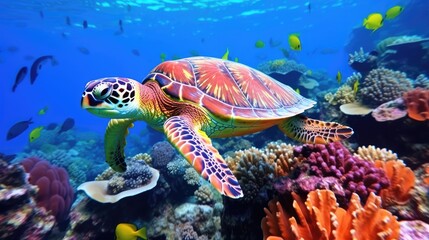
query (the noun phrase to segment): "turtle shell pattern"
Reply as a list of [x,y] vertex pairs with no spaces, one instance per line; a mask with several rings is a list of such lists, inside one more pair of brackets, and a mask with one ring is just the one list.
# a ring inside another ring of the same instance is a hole
[[313,106],[315,102],[300,95],[291,88],[279,82],[259,71],[239,63],[215,58],[203,57],[192,57],[182,59],[163,62],[154,68],[144,80],[143,84],[148,81],[153,80],[158,82],[163,90],[169,95],[177,99],[190,101],[200,105],[216,115],[225,117],[234,118],[239,117],[249,119],[274,119],[285,118],[296,115]]

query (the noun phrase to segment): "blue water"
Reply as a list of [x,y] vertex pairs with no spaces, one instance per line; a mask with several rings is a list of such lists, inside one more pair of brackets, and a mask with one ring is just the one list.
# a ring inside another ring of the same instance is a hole
[[[192,51],[204,56],[221,57],[228,47],[231,58],[238,57],[240,62],[253,67],[264,61],[284,57],[279,49],[269,47],[269,38],[282,42],[281,47],[288,48],[287,39],[290,33],[299,33],[302,41],[302,52],[291,52],[291,57],[311,69],[324,71],[333,76],[332,84],[336,84],[334,77],[339,69],[347,77],[352,71],[347,62],[349,52],[344,50],[353,29],[361,27],[363,19],[371,12],[382,12],[397,4],[406,6],[410,1],[366,0],[320,1],[238,1],[190,1],[92,1],[28,1],[18,0],[12,1],[0,0],[0,72],[1,76],[0,99],[0,151],[10,154],[21,151],[28,143],[28,134],[33,128],[55,122],[61,124],[68,116],[76,120],[75,130],[98,132],[102,136],[108,120],[94,116],[80,108],[80,98],[85,85],[90,80],[107,76],[121,76],[142,80],[154,66],[160,63],[160,54],[165,52],[167,59],[191,56]],[[425,22],[429,22],[429,18],[415,20],[406,7],[401,17],[390,22],[388,26],[374,33],[369,32],[362,45],[373,46],[380,38],[402,34],[412,34],[429,35],[423,31]],[[29,75],[18,87],[15,93],[10,92],[18,70],[23,66],[30,67],[34,59],[43,55],[53,55],[58,62],[56,66],[45,64],[34,84],[30,86]],[[5,141],[8,129],[15,123],[31,118],[34,122],[26,132],[11,141]],[[131,133],[138,134],[146,126],[143,122],[136,125]],[[121,18],[123,22],[124,34],[115,34],[119,29],[118,22]],[[254,44],[259,39],[265,42],[265,48],[255,48]],[[45,115],[37,115],[38,111],[47,105],[49,109]],[[334,49],[334,54],[320,54],[322,49]],[[90,51],[87,56],[77,49],[84,47]],[[88,28],[84,30],[81,23],[88,20]],[[70,17],[72,26],[66,25],[66,16]],[[133,55],[132,49],[138,49],[140,56]],[[399,21],[402,25],[400,29],[394,27]],[[306,6],[311,3],[311,13]]]

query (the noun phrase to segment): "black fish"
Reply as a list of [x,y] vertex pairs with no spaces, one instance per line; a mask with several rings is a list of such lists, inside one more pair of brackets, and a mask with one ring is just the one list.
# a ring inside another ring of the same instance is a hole
[[13,154],[7,155],[3,153],[0,153],[0,160],[2,160],[7,162],[11,162],[16,156],[16,154]]
[[89,55],[90,53],[90,52],[87,48],[83,47],[78,47],[78,49],[82,54]]
[[124,32],[123,27],[122,20],[119,20],[119,28],[121,33],[123,33]]
[[71,26],[71,20],[69,16],[66,16],[66,24],[69,26]]
[[43,11],[39,11],[39,14],[42,19],[44,18],[44,14]]
[[311,4],[309,1],[307,4],[308,12],[311,13]]
[[58,133],[59,134],[61,133],[69,130],[72,129],[75,123],[74,119],[72,118],[67,118],[63,123]]
[[22,121],[14,124],[8,131],[7,135],[6,140],[10,140],[18,136],[24,132],[29,126],[29,125],[33,123],[31,117],[30,119],[26,121]]
[[132,54],[136,56],[140,56],[140,54],[139,50],[135,49],[133,49],[132,52]]
[[25,65],[24,67],[22,67],[19,71],[16,76],[15,82],[12,88],[12,92],[15,92],[16,88],[23,80],[27,74],[28,73],[28,69]]
[[51,123],[44,128],[47,130],[53,130],[59,125],[56,123]]
[[88,23],[85,19],[82,24],[83,28],[86,29],[88,28]]
[[32,85],[35,81],[38,75],[38,71],[41,69],[42,65],[43,62],[49,59],[52,61],[53,60],[53,56],[49,55],[45,56],[43,56],[36,59],[33,63],[31,67],[30,74],[30,81]]

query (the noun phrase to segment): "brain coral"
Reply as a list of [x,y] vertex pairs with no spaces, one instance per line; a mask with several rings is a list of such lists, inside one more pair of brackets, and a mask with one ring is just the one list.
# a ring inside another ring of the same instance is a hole
[[362,88],[358,92],[359,96],[361,99],[362,103],[371,107],[376,107],[384,103],[395,99],[401,97],[403,93],[411,89],[412,89],[412,83],[406,78],[406,74],[398,71],[394,71],[384,68],[378,68],[370,71],[368,75],[365,78],[362,84]]
[[74,198],[74,192],[70,184],[68,174],[64,169],[50,165],[50,163],[44,160],[33,157],[24,159],[21,163],[26,171],[30,175],[29,180],[30,184],[37,185],[39,189],[38,194],[36,199],[37,205],[43,207],[53,215],[54,215],[58,223],[67,219],[70,208]]
[[171,146],[171,144],[165,141],[164,141],[154,144],[151,150],[150,155],[152,159],[152,166],[159,169],[161,168],[165,168],[170,161],[172,161],[176,154],[176,150]]

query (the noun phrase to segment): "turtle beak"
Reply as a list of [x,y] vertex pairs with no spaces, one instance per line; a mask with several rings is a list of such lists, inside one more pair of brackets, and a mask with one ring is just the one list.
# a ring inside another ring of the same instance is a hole
[[107,103],[103,101],[97,100],[94,98],[92,94],[84,94],[84,95],[81,100],[81,106],[82,108],[87,110],[91,113],[98,116],[103,117],[113,118],[118,116],[119,115],[119,111],[114,109]]

